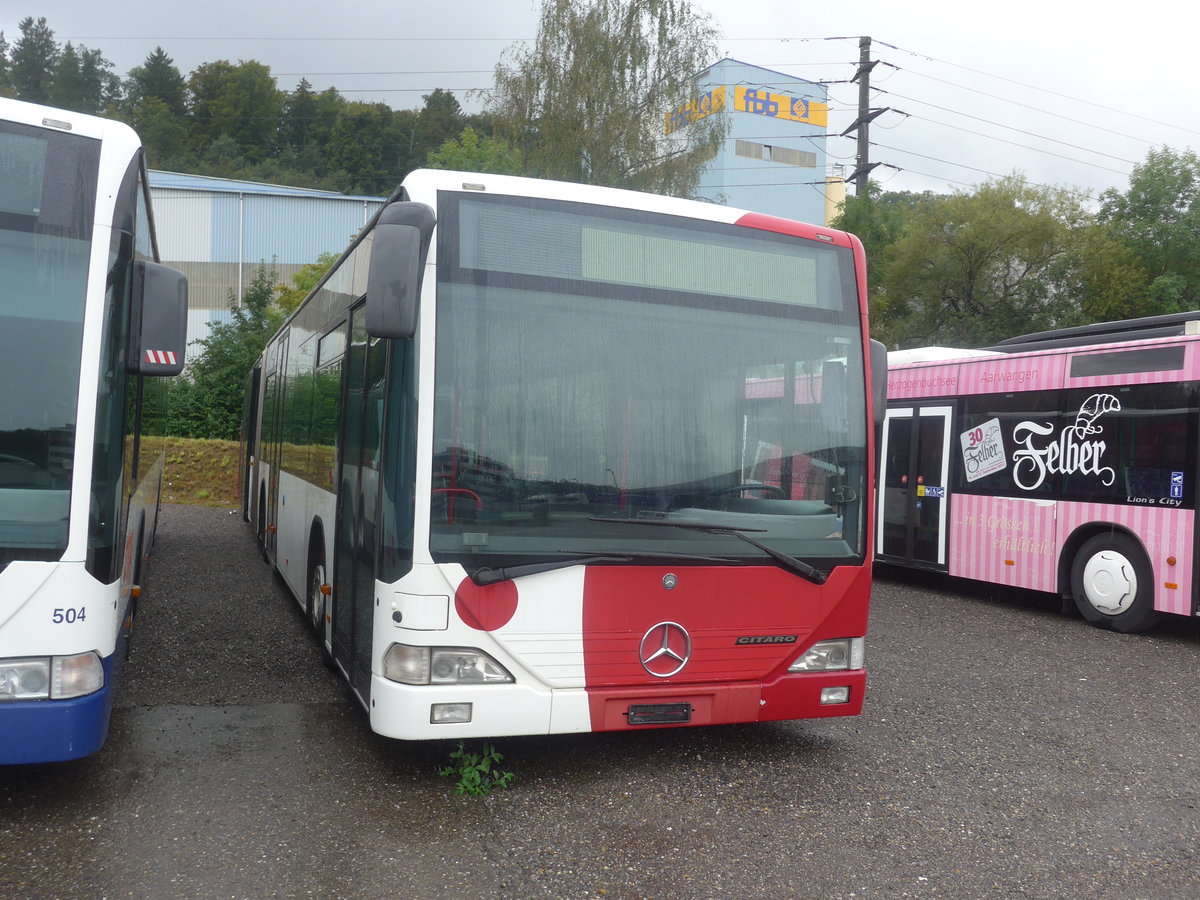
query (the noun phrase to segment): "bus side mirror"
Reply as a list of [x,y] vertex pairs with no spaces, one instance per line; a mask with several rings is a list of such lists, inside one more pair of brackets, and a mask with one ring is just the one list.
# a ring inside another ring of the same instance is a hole
[[886,347],[882,342],[871,339],[870,344],[870,356],[872,376],[872,387],[874,414],[874,423],[877,430],[882,428],[886,412],[887,390],[887,352]]
[[184,367],[187,323],[187,281],[183,273],[173,268],[148,260],[136,260],[133,265],[133,309],[128,360],[128,371],[139,375],[162,376],[178,375]]
[[427,205],[409,201],[398,201],[384,208],[374,226],[369,266],[366,311],[366,328],[369,335],[381,338],[411,338],[415,332],[422,275],[436,218],[433,210]]

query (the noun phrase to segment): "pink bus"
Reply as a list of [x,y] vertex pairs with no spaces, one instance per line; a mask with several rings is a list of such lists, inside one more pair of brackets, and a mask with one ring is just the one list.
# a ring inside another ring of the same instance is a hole
[[888,403],[881,443],[876,548],[879,561],[995,584],[1059,594],[1093,624],[1124,632],[1146,630],[1164,614],[1197,614],[1196,534],[1197,428],[1200,411],[1200,320],[1200,312],[1046,332],[1012,339],[985,351],[930,348],[889,353]]

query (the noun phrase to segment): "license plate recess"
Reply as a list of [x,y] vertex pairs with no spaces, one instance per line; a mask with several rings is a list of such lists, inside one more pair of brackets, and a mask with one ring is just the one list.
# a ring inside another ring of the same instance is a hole
[[693,709],[692,704],[687,702],[678,703],[644,704],[629,705],[627,717],[629,725],[645,725],[682,724],[691,722]]

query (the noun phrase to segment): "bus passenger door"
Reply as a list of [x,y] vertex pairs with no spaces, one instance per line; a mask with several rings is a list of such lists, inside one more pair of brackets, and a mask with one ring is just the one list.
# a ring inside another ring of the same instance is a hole
[[241,448],[240,463],[242,471],[239,487],[241,492],[243,520],[248,522],[253,520],[256,501],[253,468],[258,455],[260,416],[260,399],[261,366],[255,366],[247,378],[241,435]]
[[918,566],[946,569],[946,530],[949,495],[949,445],[953,407],[946,405],[897,405],[887,409],[880,452],[879,503],[876,551],[881,560],[907,563]]
[[385,366],[387,342],[369,339],[365,329],[364,307],[360,306],[351,312],[350,337],[344,363],[336,525],[334,560],[332,643],[334,658],[346,671],[350,684],[365,704],[369,703],[377,525],[379,521],[379,459]]
[[[276,556],[279,490],[279,472],[282,450],[281,398],[283,391],[280,374],[278,369],[267,376],[263,402],[263,424],[260,442],[260,457],[266,464],[268,475],[265,496],[265,507],[258,510],[257,524],[265,551],[273,561]],[[276,351],[278,360],[284,358],[284,352],[280,349]]]

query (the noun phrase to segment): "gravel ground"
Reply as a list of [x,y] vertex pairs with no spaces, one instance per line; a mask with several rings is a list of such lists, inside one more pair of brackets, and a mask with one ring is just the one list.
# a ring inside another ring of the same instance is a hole
[[1009,595],[991,596],[966,583],[894,578],[877,582],[868,647],[870,682],[866,712],[857,719],[497,741],[515,782],[484,800],[456,797],[437,772],[451,747],[444,743],[401,744],[375,737],[342,684],[321,663],[296,605],[258,556],[248,525],[223,510],[170,506],[164,512],[141,618],[107,745],[98,755],[74,764],[0,769],[0,897],[137,897],[774,898],[1015,897],[1200,898],[1197,719],[1200,708],[1200,623],[1179,620],[1145,636],[1116,636],[1059,614],[1056,604]]

